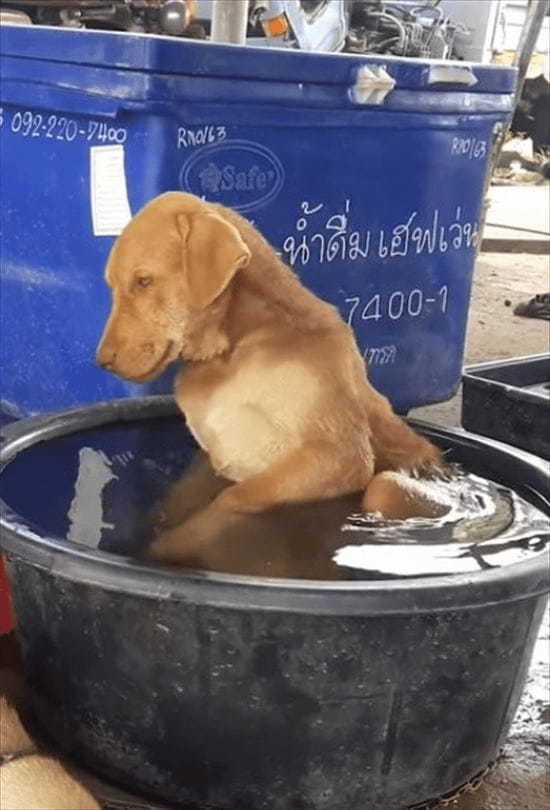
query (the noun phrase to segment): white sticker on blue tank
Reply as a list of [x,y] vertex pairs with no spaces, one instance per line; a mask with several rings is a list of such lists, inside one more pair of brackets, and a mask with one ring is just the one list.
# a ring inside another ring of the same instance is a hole
[[96,146],[90,148],[90,197],[93,232],[95,236],[118,236],[132,218],[128,199],[124,161],[124,148],[121,144],[120,145]]

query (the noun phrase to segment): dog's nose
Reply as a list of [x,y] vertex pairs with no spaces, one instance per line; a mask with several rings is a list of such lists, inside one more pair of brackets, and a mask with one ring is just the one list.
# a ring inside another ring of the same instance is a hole
[[111,352],[101,351],[96,354],[96,361],[98,365],[102,368],[107,371],[111,371],[113,370],[116,357],[116,352]]

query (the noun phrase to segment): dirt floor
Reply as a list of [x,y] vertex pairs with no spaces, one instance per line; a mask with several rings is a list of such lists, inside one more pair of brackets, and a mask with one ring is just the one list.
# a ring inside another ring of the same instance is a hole
[[[542,320],[536,320],[515,316],[512,311],[518,303],[528,300],[536,294],[550,291],[550,258],[544,255],[514,254],[492,254],[482,253],[477,263],[471,301],[465,358],[465,365],[511,357],[542,353],[550,350],[550,322]],[[444,425],[460,425],[461,392],[449,402],[414,410],[410,415],[414,417]]]

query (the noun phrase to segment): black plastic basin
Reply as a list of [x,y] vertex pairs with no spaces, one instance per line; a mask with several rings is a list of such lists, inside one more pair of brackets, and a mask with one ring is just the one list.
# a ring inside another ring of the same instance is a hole
[[477,365],[465,369],[463,379],[462,424],[467,429],[512,445],[550,460],[550,353],[540,355],[520,357]]
[[[163,569],[84,545],[97,533],[95,495],[83,500],[90,511],[90,537],[66,539],[82,464],[96,463],[105,500],[101,527],[129,548],[140,514],[187,461],[194,447],[170,399],[156,398],[106,404],[4,427],[2,547],[7,555],[15,611],[35,720],[60,749],[110,780],[176,805],[223,810],[397,810],[460,786],[498,755],[517,707],[549,589],[548,557],[543,553],[511,566],[466,575],[367,582],[275,579]],[[421,429],[468,469],[513,488],[548,514],[549,466],[532,456],[465,433],[423,425]]]

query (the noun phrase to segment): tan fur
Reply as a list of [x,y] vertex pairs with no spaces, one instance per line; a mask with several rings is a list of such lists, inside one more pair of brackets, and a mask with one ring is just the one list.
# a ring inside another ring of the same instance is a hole
[[72,778],[58,761],[48,756],[32,754],[0,766],[0,810],[100,810],[99,806],[88,792],[76,780]]
[[92,797],[67,771],[58,761],[51,757],[39,754],[35,744],[26,731],[21,722],[16,709],[1,695],[0,700],[0,752],[3,758],[12,754],[23,755],[0,764],[0,810],[99,810],[99,806]]
[[378,512],[384,515],[391,515],[391,519],[404,520],[414,517],[434,518],[444,516],[449,510],[449,504],[439,501],[437,497],[441,492],[435,494],[430,486],[424,481],[413,479],[401,472],[386,471],[375,476],[366,491],[363,503],[366,512]]
[[[387,470],[437,471],[442,465],[439,451],[396,416],[387,400],[370,385],[353,334],[333,308],[306,289],[263,238],[247,221],[231,210],[176,192],[159,196],[139,212],[116,241],[106,266],[106,279],[113,293],[112,310],[98,349],[98,362],[110,371],[135,382],[154,378],[173,360],[186,360],[175,385],[176,400],[199,444],[209,456],[217,473],[232,482],[206,508],[196,511],[182,527],[167,530],[152,548],[158,557],[170,559],[174,543],[199,543],[220,529],[232,515],[261,512],[282,504],[319,500],[367,489],[377,474]],[[386,516],[392,517],[391,504],[377,486],[365,500],[370,510],[384,509]]]
[[24,728],[20,720],[17,712],[14,706],[10,704],[4,696],[0,696],[0,755],[5,755],[16,752],[23,752],[28,753],[36,751],[36,747]]

